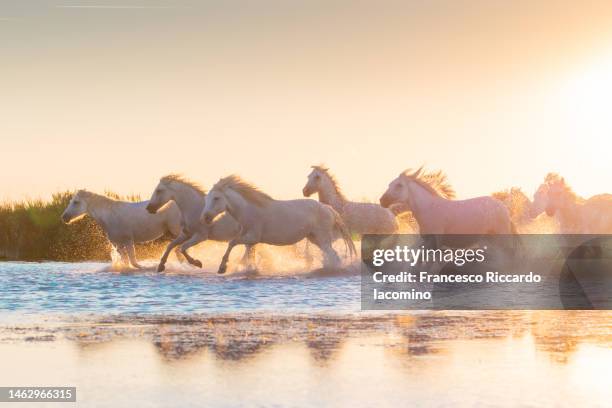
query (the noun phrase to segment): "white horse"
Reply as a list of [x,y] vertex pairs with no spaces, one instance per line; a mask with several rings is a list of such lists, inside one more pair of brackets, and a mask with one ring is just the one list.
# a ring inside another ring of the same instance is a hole
[[308,176],[308,180],[303,189],[303,196],[308,197],[318,192],[319,202],[332,206],[341,216],[350,231],[359,234],[392,234],[397,232],[399,227],[394,214],[388,209],[384,208],[377,204],[373,203],[354,202],[347,199],[342,192],[335,178],[331,174],[328,169],[322,166],[312,166],[312,171]]
[[101,227],[111,243],[120,255],[123,263],[137,268],[141,268],[136,259],[134,244],[151,241],[169,233],[173,236],[177,236],[180,231],[180,211],[174,203],[169,204],[156,214],[150,214],[146,210],[149,201],[137,202],[131,202],[116,200],[84,190],[79,190],[73,197],[62,215],[62,220],[66,223],[71,223],[87,215],[91,216]]
[[555,173],[548,173],[545,178],[544,182],[539,186],[534,195],[533,203],[531,209],[531,216],[536,217],[545,211],[548,205],[550,185],[555,183],[555,181],[560,177]]
[[404,172],[391,182],[387,190],[380,199],[380,203],[385,208],[397,203],[405,204],[410,208],[419,226],[420,234],[509,234],[514,232],[508,210],[502,202],[489,196],[485,196],[463,200],[453,200],[455,191],[447,184],[445,175],[440,171],[433,173],[424,173],[422,167],[412,173]]
[[[230,215],[221,216],[210,225],[201,223],[200,218],[205,202],[206,192],[197,184],[176,175],[169,175],[161,178],[151,197],[146,209],[151,213],[155,213],[169,202],[174,201],[180,210],[182,229],[180,233],[167,247],[160,260],[157,271],[162,272],[165,268],[165,264],[171,250],[180,244],[180,250],[190,264],[202,268],[202,263],[188,254],[187,249],[207,239],[218,241],[228,241],[236,236],[240,230],[240,226]],[[245,255],[245,259],[252,255],[252,246],[248,246]]]
[[561,176],[551,173],[546,176],[545,182],[537,189],[535,197],[539,209],[542,208],[549,216],[553,216],[558,220],[560,232],[564,234],[605,234],[612,233],[612,194],[600,194],[587,199],[582,198],[575,193]]
[[321,249],[324,255],[324,265],[338,265],[341,261],[331,244],[339,232],[352,255],[356,253],[355,248],[348,231],[339,214],[331,207],[309,199],[287,200],[276,200],[237,176],[232,175],[221,179],[214,185],[206,198],[206,203],[201,216],[201,221],[211,224],[218,214],[226,212],[239,222],[242,228],[240,234],[229,242],[217,273],[222,273],[226,271],[228,258],[233,247],[240,244],[252,245],[260,242],[278,246],[295,244],[305,238]]

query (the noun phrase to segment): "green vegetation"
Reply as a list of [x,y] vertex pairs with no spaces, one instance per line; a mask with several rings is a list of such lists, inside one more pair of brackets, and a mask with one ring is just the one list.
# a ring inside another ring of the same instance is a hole
[[[91,217],[86,217],[69,225],[64,224],[60,218],[62,213],[68,204],[73,194],[72,192],[55,193],[50,201],[36,200],[14,203],[6,203],[0,204],[0,259],[9,260],[38,261],[46,260],[61,261],[78,261],[109,260],[111,248],[102,230]],[[143,245],[138,247],[139,252],[157,250],[161,244],[160,239],[152,243]],[[120,198],[116,194],[106,193],[111,197]],[[127,199],[134,201],[139,198],[134,196]]]

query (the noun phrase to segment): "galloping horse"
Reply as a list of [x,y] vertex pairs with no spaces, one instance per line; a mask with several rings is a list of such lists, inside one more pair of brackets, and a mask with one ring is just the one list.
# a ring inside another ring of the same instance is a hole
[[612,232],[612,194],[601,194],[585,199],[575,194],[564,178],[554,173],[549,173],[546,177],[544,182],[538,189],[535,195],[535,202],[539,211],[545,210],[548,216],[554,216],[558,220],[561,234],[599,234]]
[[548,173],[545,178],[544,182],[540,185],[534,194],[534,197],[531,209],[531,216],[536,217],[540,214],[545,211],[549,201],[548,193],[550,186],[559,176],[555,173]]
[[331,245],[335,237],[340,234],[352,255],[356,252],[347,228],[339,215],[332,207],[309,199],[287,200],[276,200],[234,174],[219,180],[208,193],[201,217],[201,221],[211,224],[217,215],[227,211],[242,227],[240,234],[229,242],[217,273],[225,273],[230,253],[234,246],[241,244],[252,245],[259,243],[281,246],[294,244],[305,238],[320,248],[323,252],[325,265],[336,265],[340,263],[340,259]]
[[[169,175],[161,178],[146,208],[149,212],[154,214],[169,201],[174,201],[180,210],[182,229],[180,233],[167,247],[160,260],[157,271],[162,272],[165,268],[165,264],[171,250],[180,244],[180,250],[190,264],[202,268],[202,263],[198,260],[193,258],[187,253],[187,249],[207,239],[218,241],[228,241],[236,236],[240,230],[240,226],[230,215],[224,215],[209,225],[200,222],[200,218],[205,202],[206,192],[197,184],[177,175]],[[252,254],[252,246],[248,246],[245,255],[245,259]]]
[[377,204],[349,201],[342,192],[336,180],[330,173],[328,168],[321,166],[312,166],[312,171],[308,176],[308,180],[303,189],[303,196],[308,197],[317,192],[320,202],[331,206],[340,214],[350,231],[359,234],[392,234],[398,232],[398,224],[393,213],[388,209],[384,208]]
[[100,226],[104,231],[112,245],[116,248],[121,257],[123,263],[137,268],[141,268],[136,259],[134,244],[151,241],[162,236],[167,232],[176,237],[180,231],[180,212],[176,204],[171,203],[155,214],[149,214],[146,210],[149,201],[135,202],[129,202],[116,200],[84,190],[79,190],[73,197],[62,215],[62,220],[66,223],[71,223],[87,215],[91,216]]
[[424,173],[422,167],[413,172],[405,171],[390,183],[388,188],[380,199],[381,206],[388,207],[396,203],[404,204],[411,210],[419,226],[420,234],[511,234],[514,230],[508,210],[501,201],[489,196],[485,196],[462,200],[453,200],[454,192],[446,181],[446,176],[440,171],[432,173]]

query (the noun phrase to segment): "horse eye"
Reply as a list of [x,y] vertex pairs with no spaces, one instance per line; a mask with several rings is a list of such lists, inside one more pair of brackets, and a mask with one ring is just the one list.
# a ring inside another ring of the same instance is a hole
[[394,187],[395,189],[399,189],[401,186],[398,184],[397,183]]
[[219,199],[219,197],[215,197],[214,196],[213,201],[218,201]]
[[319,180],[320,178],[319,174],[318,176],[317,174],[315,177],[316,180]]
[[81,202],[78,201],[74,201],[74,204],[77,205]]

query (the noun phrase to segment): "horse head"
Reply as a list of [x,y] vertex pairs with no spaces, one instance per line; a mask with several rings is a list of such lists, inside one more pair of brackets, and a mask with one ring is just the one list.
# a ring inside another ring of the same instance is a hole
[[148,205],[147,203],[146,209],[149,213],[154,214],[169,201],[173,200],[173,196],[168,184],[161,180],[160,180],[150,199]]
[[217,216],[225,211],[227,207],[227,203],[225,195],[220,191],[214,188],[206,195],[205,204],[201,214],[200,221],[207,224],[211,224]]
[[313,166],[313,170],[311,172],[307,177],[307,182],[303,189],[303,196],[308,197],[315,193],[320,191],[322,178],[321,170],[317,166]]
[[84,190],[78,190],[72,198],[64,211],[61,216],[62,221],[67,224],[77,220],[81,218],[86,215],[87,211],[87,192]]

